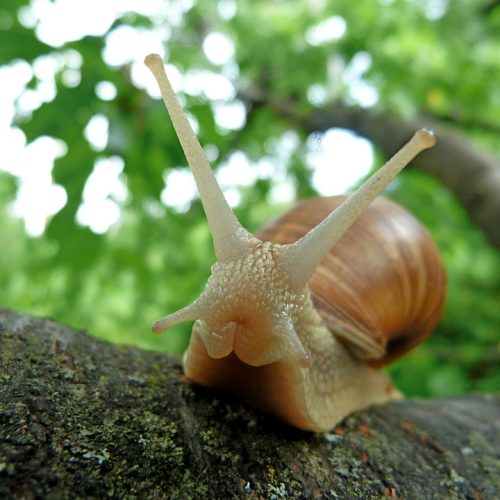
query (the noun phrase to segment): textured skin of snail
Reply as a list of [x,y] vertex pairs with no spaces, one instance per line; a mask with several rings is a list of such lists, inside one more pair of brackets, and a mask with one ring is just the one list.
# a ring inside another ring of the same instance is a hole
[[[185,372],[189,378],[202,385],[234,394],[254,407],[270,412],[299,428],[316,431],[328,429],[352,411],[399,398],[399,393],[385,374],[372,366],[386,363],[410,349],[428,335],[440,316],[444,300],[445,275],[437,249],[429,235],[416,219],[400,206],[379,197],[362,215],[332,249],[309,280],[312,298],[305,289],[292,305],[296,312],[292,315],[296,332],[309,358],[308,366],[301,366],[292,355],[273,362],[262,358],[266,350],[271,357],[274,346],[269,344],[268,326],[265,321],[268,298],[261,295],[270,288],[262,284],[266,279],[280,281],[280,276],[273,267],[273,261],[279,258],[279,247],[260,243],[240,267],[255,270],[255,279],[249,281],[247,271],[241,275],[230,273],[219,278],[230,289],[233,302],[229,315],[238,325],[224,351],[211,351],[206,349],[208,332],[203,331],[204,322],[196,321],[190,345],[184,359]],[[259,239],[282,243],[291,243],[303,235],[336,207],[345,197],[308,199],[258,232]],[[212,315],[217,317],[226,305],[224,294],[221,301],[211,300]],[[272,291],[278,301],[288,301],[277,292]],[[221,320],[221,326],[228,323],[229,317]]]
[[[333,200],[311,201],[280,219],[255,236],[242,227],[228,205],[199,143],[170,85],[160,55],[150,54],[144,60],[157,80],[164,101],[194,176],[212,235],[217,259],[203,292],[194,302],[154,323],[153,331],[158,333],[179,322],[195,320],[190,343],[184,357],[184,371],[189,378],[204,386],[233,393],[254,407],[270,412],[296,427],[317,431],[330,429],[345,416],[353,411],[398,398],[399,394],[383,371],[376,367],[407,350],[428,334],[442,309],[442,295],[433,296],[427,311],[422,308],[434,288],[443,293],[444,275],[437,255],[437,269],[421,276],[421,268],[429,262],[435,264],[435,247],[413,218],[396,207],[388,217],[372,220],[374,214],[385,211],[388,202],[378,201],[368,208],[389,182],[420,152],[434,145],[435,139],[431,131],[422,128],[382,167],[333,211]],[[424,255],[426,245],[430,250],[431,257]]]

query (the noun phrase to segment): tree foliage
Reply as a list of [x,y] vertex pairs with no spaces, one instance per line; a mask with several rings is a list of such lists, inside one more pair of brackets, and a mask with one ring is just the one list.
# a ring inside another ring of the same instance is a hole
[[[295,199],[313,195],[312,171],[307,162],[308,135],[301,127],[256,101],[246,102],[244,89],[259,88],[268,98],[293,99],[302,115],[337,101],[352,107],[370,107],[411,120],[418,115],[429,116],[468,136],[476,146],[499,156],[500,81],[500,8],[485,9],[485,1],[388,0],[355,2],[239,0],[170,1],[165,9],[153,15],[122,11],[102,36],[87,36],[53,47],[39,36],[35,9],[22,0],[9,0],[0,6],[0,64],[10,67],[23,59],[33,67],[45,58],[57,61],[54,96],[27,112],[18,102],[12,126],[21,129],[29,144],[44,135],[63,141],[68,151],[56,160],[52,174],[54,183],[64,187],[68,202],[48,222],[43,236],[27,237],[19,219],[11,218],[11,204],[20,190],[17,176],[0,171],[1,305],[53,317],[116,342],[180,353],[186,344],[190,325],[181,325],[162,337],[154,337],[148,332],[151,321],[188,303],[202,288],[215,257],[200,203],[195,199],[180,211],[161,202],[167,173],[185,166],[183,154],[161,103],[150,97],[135,77],[138,33],[160,32],[168,64],[197,83],[217,75],[233,90],[222,97],[203,90],[203,84],[184,85],[183,99],[216,170],[236,154],[244,154],[253,169],[271,164],[272,173],[229,188],[240,197],[235,211],[244,225],[253,231],[284,207],[271,201],[277,185],[285,181],[293,186]],[[454,394],[474,390],[496,390],[500,385],[500,346],[498,332],[500,316],[500,257],[470,220],[451,192],[425,173],[409,169],[392,185],[388,195],[408,206],[429,228],[443,253],[450,281],[447,311],[439,328],[427,343],[391,368],[398,383],[406,393],[429,395]],[[107,192],[105,198],[120,209],[119,220],[101,235],[76,221],[88,183],[97,161],[111,158],[123,159],[124,170],[119,176],[123,192]],[[221,64],[208,57],[207,41],[215,32],[231,42],[235,53]],[[89,123],[94,116],[104,117],[110,127],[105,146],[98,148],[85,138]],[[130,58],[115,64],[105,56],[113,40],[128,38]],[[225,126],[219,118],[222,111],[237,113],[244,109],[244,125]],[[42,80],[34,72],[23,93],[39,89]],[[102,81],[117,94],[102,98]],[[377,165],[386,159],[377,152]],[[8,171],[7,159],[0,163]]]

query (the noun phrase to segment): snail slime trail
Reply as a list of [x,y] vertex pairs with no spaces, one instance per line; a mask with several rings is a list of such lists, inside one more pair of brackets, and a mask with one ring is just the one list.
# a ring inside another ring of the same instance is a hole
[[318,431],[331,429],[350,412],[399,398],[400,394],[380,367],[405,353],[423,340],[435,326],[443,310],[446,284],[444,269],[437,249],[429,234],[412,215],[398,205],[378,196],[391,180],[420,152],[435,145],[435,137],[430,130],[420,129],[407,144],[356,191],[347,196],[306,200],[266,226],[255,236],[242,227],[227,203],[196,137],[170,85],[160,56],[151,53],[144,61],[157,80],[165,104],[195,179],[213,239],[217,261],[213,266],[205,289],[194,302],[154,323],[153,332],[160,332],[179,322],[195,320],[191,340],[183,359],[184,370],[188,378],[201,385],[234,394],[255,408],[268,412],[301,429]]

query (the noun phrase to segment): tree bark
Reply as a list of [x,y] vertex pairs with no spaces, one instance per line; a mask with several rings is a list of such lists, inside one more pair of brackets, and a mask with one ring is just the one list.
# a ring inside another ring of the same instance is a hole
[[292,123],[295,128],[301,129],[308,133],[321,132],[334,127],[349,129],[369,139],[390,158],[419,128],[425,127],[434,129],[438,140],[435,147],[422,153],[412,162],[413,166],[433,175],[455,194],[458,200],[468,213],[475,224],[483,231],[490,242],[500,249],[500,160],[475,146],[462,134],[450,130],[431,118],[418,117],[412,120],[406,121],[392,114],[337,103],[304,114],[294,101],[273,98],[260,88],[250,86],[239,90],[239,95],[252,108],[264,105]]
[[429,401],[409,400],[370,409],[347,418],[331,433],[312,434],[299,431],[230,399],[198,387],[185,380],[178,361],[162,354],[112,346],[49,320],[3,311],[0,315],[0,498],[90,498],[110,496],[116,498],[377,498],[498,498],[500,491],[500,395],[475,395]]

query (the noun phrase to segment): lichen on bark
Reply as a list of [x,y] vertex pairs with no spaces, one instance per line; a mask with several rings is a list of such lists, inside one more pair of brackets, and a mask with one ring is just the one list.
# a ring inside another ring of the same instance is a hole
[[185,380],[178,361],[162,354],[113,346],[46,319],[4,311],[0,313],[0,498],[91,498],[107,496],[121,498],[452,498],[488,499],[498,497],[500,490],[500,395],[478,395],[429,401],[419,400],[402,401],[356,413],[331,432],[315,434],[298,431],[266,415],[255,412],[238,402],[198,387]]

